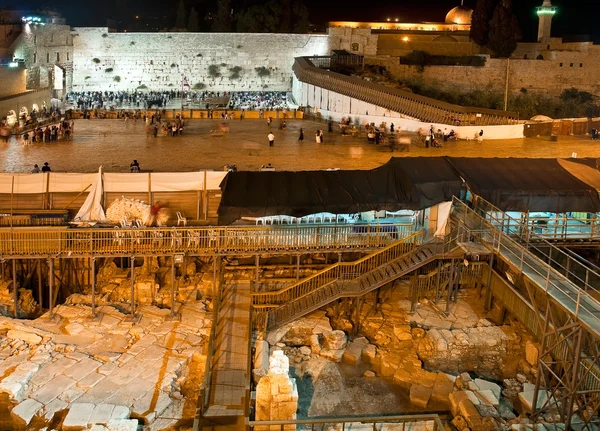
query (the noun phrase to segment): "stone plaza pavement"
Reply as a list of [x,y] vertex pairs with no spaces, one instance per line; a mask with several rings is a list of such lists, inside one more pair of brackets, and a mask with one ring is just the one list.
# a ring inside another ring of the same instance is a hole
[[[410,152],[393,152],[387,147],[368,144],[366,137],[343,137],[335,127],[333,133],[325,133],[325,144],[315,143],[315,131],[328,128],[326,124],[307,120],[287,120],[287,130],[278,130],[278,120],[273,121],[272,130],[275,136],[275,147],[268,147],[266,120],[228,120],[230,132],[223,137],[212,136],[210,132],[219,128],[222,120],[187,120],[184,135],[175,137],[146,137],[143,120],[76,120],[73,140],[45,144],[37,142],[25,148],[13,137],[8,142],[0,141],[0,172],[29,172],[34,164],[48,162],[55,172],[95,172],[101,164],[107,172],[127,172],[131,161],[137,158],[143,170],[170,172],[203,170],[207,169],[222,170],[224,165],[235,164],[241,170],[258,170],[262,164],[271,163],[277,170],[315,170],[331,168],[352,169],[371,169],[382,165],[392,156],[520,157],[560,158],[569,157],[575,151],[579,157],[600,157],[600,141],[593,141],[589,138],[560,136],[558,142],[552,142],[546,137],[525,139],[484,141],[480,143],[466,140],[445,143],[443,148],[423,148],[411,145]],[[297,142],[300,127],[304,129],[304,143]]]
[[206,357],[203,351],[209,336],[211,323],[205,312],[203,302],[191,302],[181,307],[181,320],[169,320],[170,310],[145,305],[139,309],[139,322],[134,323],[127,319],[126,311],[107,305],[98,307],[98,318],[92,320],[90,307],[72,300],[70,305],[56,307],[54,319],[49,319],[48,313],[37,319],[29,321],[0,317],[0,423],[0,429],[40,429],[46,425],[49,429],[80,430],[92,427],[96,430],[136,430],[139,423],[149,425],[148,429],[165,429],[186,418],[193,419]]

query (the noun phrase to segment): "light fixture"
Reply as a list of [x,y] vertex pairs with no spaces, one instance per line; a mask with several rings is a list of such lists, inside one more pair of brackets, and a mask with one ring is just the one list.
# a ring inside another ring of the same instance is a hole
[[392,20],[389,18],[387,18],[387,21],[390,22]]
[[399,18],[395,18],[395,21],[398,22],[399,22]]
[[406,35],[405,38],[404,36],[402,40],[405,42],[408,42],[409,40],[409,39]]
[[14,62],[8,62],[8,67],[15,68],[19,66],[19,64],[20,63],[12,61]]

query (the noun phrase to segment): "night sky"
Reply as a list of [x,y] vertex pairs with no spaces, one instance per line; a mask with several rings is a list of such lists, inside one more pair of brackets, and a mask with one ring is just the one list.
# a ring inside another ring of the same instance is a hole
[[[352,20],[371,21],[384,20],[388,17],[399,18],[401,22],[412,22],[425,21],[442,22],[447,12],[453,7],[460,4],[460,0],[380,0],[376,2],[363,2],[344,0],[303,0],[309,10],[311,22],[320,26],[331,20]],[[160,20],[162,27],[173,26],[178,0],[104,0],[92,1],[54,0],[50,1],[34,0],[24,0],[18,4],[23,8],[37,9],[50,6],[66,17],[69,24],[73,26],[105,26],[107,18],[111,17],[125,23],[136,14],[157,17],[154,21]],[[591,35],[596,42],[600,44],[600,0],[553,0],[553,5],[557,6],[559,10],[553,21],[553,36],[578,35]],[[537,18],[534,7],[541,5],[542,0],[513,0],[513,7],[519,18],[525,41],[533,41],[537,34]],[[218,0],[186,0],[187,4],[202,3],[212,6]],[[13,8],[16,3],[0,0],[1,7]],[[464,0],[467,7],[474,7],[477,0]]]

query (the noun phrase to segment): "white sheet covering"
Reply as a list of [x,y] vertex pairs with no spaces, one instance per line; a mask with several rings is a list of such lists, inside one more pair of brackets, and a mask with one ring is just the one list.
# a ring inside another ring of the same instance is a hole
[[149,173],[104,173],[104,190],[107,192],[148,192],[149,188]]
[[89,193],[84,203],[78,212],[75,218],[76,221],[98,221],[103,222],[106,218],[105,213],[101,204],[103,195],[102,169],[101,166],[98,172],[95,176],[92,187],[89,189]]
[[445,236],[447,223],[450,213],[452,206],[452,202],[443,202],[438,205],[438,212],[437,229],[434,236],[441,237]]
[[[0,193],[5,193],[9,194],[13,192],[16,194],[29,194],[46,193],[47,175],[42,173],[32,174],[22,174],[0,173]],[[14,191],[12,182],[14,176]]]
[[182,173],[150,173],[151,189],[154,192],[165,192],[178,191],[203,190],[204,176],[204,172],[186,172]]
[[[49,175],[49,192],[76,192],[78,193],[84,191],[89,186],[94,184],[97,180],[97,173],[50,173]],[[86,190],[89,192],[91,187]]]

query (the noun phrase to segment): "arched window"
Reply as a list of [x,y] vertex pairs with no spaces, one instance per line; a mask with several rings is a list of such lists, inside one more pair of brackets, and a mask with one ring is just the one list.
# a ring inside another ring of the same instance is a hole
[[542,56],[541,54],[537,56],[536,59],[539,60],[544,60],[543,54]]
[[524,57],[524,59],[528,59],[528,54],[525,54]]
[[357,43],[352,43],[351,47],[352,51],[358,51],[359,49],[359,44]]

